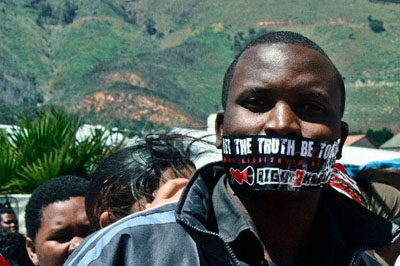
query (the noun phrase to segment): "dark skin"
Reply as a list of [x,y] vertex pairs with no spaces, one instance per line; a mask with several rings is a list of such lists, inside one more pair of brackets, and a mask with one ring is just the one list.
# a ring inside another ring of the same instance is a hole
[[[332,64],[323,56],[315,50],[299,45],[275,44],[260,44],[246,50],[239,59],[230,86],[226,108],[223,112],[219,112],[216,120],[217,144],[220,148],[222,135],[266,135],[275,134],[329,140],[341,139],[340,151],[347,136],[347,124],[341,121],[340,105],[341,97],[338,81]],[[277,191],[240,192],[234,193],[231,189],[233,198],[256,229],[263,243],[265,258],[273,261],[278,265],[295,265],[299,253],[313,246],[306,241],[312,233],[312,227],[318,206],[320,191],[287,192]]]
[[395,265],[396,260],[399,255],[400,257],[400,239],[397,239],[395,242],[388,246],[384,248],[375,251],[386,261],[388,265]]
[[72,197],[68,200],[64,201],[58,201],[47,206],[42,209],[41,220],[41,224],[34,239],[27,237],[26,242],[26,246],[30,259],[34,265],[48,266],[61,266],[67,259],[70,254],[76,249],[86,236],[90,234],[89,222],[85,210],[84,197],[79,196],[77,197]]
[[0,229],[6,229],[11,231],[12,232],[18,232],[18,221],[16,216],[15,213],[4,213],[0,214]]

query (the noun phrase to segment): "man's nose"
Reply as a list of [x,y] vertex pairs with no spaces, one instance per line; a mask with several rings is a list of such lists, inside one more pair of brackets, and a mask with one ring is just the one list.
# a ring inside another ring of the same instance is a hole
[[80,244],[84,239],[83,237],[79,237],[78,236],[74,237],[71,241],[68,249],[68,253],[71,254]]
[[17,222],[14,222],[10,223],[10,228],[16,228],[14,229],[18,228],[18,223]]
[[301,130],[300,121],[298,117],[290,105],[284,102],[277,102],[273,108],[268,112],[264,126],[264,130],[265,134],[269,135],[273,134],[286,135],[294,135],[301,136]]

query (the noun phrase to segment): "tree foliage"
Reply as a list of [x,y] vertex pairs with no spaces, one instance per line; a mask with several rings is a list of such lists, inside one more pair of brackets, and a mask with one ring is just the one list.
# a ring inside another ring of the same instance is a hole
[[370,2],[375,3],[400,3],[400,0],[369,0]]
[[258,32],[254,27],[249,27],[248,32],[247,34],[243,32],[237,32],[233,37],[229,36],[228,37],[232,44],[232,46],[231,47],[235,54],[239,54],[246,46],[246,45],[250,43],[250,41],[262,35],[267,33],[267,31],[265,28],[261,28]]
[[69,115],[58,109],[52,107],[45,110],[39,111],[36,118],[21,117],[18,121],[18,127],[15,127],[10,133],[0,130],[0,192],[31,193],[37,186],[50,179],[62,175],[75,175],[86,178],[102,158],[113,150],[119,147],[110,147],[106,142],[109,132],[108,130],[95,130],[90,136],[78,141],[76,138],[76,134],[80,126],[80,117],[76,115]]
[[37,13],[37,17],[36,22],[38,26],[43,26],[44,24],[55,25],[66,25],[72,23],[76,16],[77,16],[78,8],[75,4],[72,4],[68,1],[61,3],[63,4],[58,4],[51,1],[45,0],[33,0],[24,6]]
[[383,26],[384,22],[380,20],[374,19],[370,16],[368,16],[368,20],[370,29],[374,32],[376,33],[380,33],[385,31],[385,28]]
[[366,135],[369,137],[379,146],[386,142],[388,140],[393,137],[394,134],[388,129],[386,128],[382,128],[384,129],[373,131],[375,130],[371,130],[371,129],[367,131]]

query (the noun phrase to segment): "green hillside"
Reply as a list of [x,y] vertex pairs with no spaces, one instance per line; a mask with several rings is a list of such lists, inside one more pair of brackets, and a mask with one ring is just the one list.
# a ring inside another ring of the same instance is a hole
[[176,0],[172,1],[150,0],[131,1],[125,0],[0,0],[0,86],[3,92],[0,98],[0,123],[11,122],[16,113],[43,103],[61,105],[73,112],[82,112],[88,122],[110,123],[122,127],[204,126],[206,117],[220,108],[220,91],[224,72],[237,51],[250,39],[262,32],[276,30],[290,30],[299,32],[311,38],[323,47],[337,65],[345,78],[347,89],[347,108],[345,116],[353,131],[387,127],[396,132],[400,132],[400,123],[396,122],[400,113],[400,4],[376,0],[305,0],[301,1],[285,0]]

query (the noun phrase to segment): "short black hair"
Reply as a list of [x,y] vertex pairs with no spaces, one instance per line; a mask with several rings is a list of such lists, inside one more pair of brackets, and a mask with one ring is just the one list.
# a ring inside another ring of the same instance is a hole
[[11,214],[15,214],[15,211],[10,207],[3,207],[1,208],[0,209],[0,220],[2,219],[1,216],[3,214],[7,213]]
[[26,206],[25,213],[25,218],[27,234],[32,240],[35,240],[36,235],[41,225],[42,212],[44,208],[51,204],[56,202],[69,200],[72,197],[85,196],[89,182],[82,178],[75,176],[67,175],[69,176],[60,176],[47,181],[34,190]]
[[7,230],[0,230],[0,253],[6,260],[10,265],[17,266],[22,266],[33,265],[30,260],[27,251],[25,247],[25,238],[22,234],[15,232],[11,232]]
[[278,43],[285,44],[290,44],[304,46],[312,49],[318,52],[326,58],[332,65],[336,74],[339,85],[341,92],[341,103],[340,107],[341,115],[342,117],[344,113],[345,103],[345,88],[343,78],[339,71],[325,52],[315,43],[306,37],[298,33],[287,31],[279,31],[275,32],[269,32],[258,37],[251,41],[235,58],[228,68],[225,74],[223,83],[222,96],[222,106],[225,111],[228,95],[231,83],[235,70],[237,63],[241,55],[248,49],[256,45],[269,43],[270,44]]
[[16,214],[14,210],[11,206],[10,202],[9,202],[6,197],[6,202],[2,203],[0,203],[0,221],[1,219],[1,214],[9,213],[10,214]]
[[154,201],[153,192],[159,188],[161,175],[165,170],[169,168],[173,170],[177,176],[185,177],[180,172],[190,166],[196,168],[192,160],[201,154],[192,149],[190,145],[184,144],[189,138],[194,140],[194,138],[178,134],[158,134],[154,133],[148,135],[143,139],[138,140],[135,144],[117,151],[111,154],[100,163],[92,174],[90,186],[85,201],[86,211],[90,223],[91,229],[96,230],[100,229],[99,224],[99,218],[102,212],[111,210],[116,217],[121,218],[130,214],[132,205],[139,200],[144,198],[148,202]]

